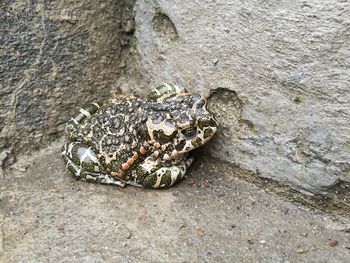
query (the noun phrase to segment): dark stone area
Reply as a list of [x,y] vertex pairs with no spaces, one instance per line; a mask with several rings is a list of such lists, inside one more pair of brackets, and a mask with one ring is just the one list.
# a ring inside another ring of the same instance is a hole
[[117,90],[116,81],[119,77],[120,67],[121,41],[128,41],[123,38],[125,23],[129,25],[127,34],[131,33],[130,24],[130,16],[125,16],[123,23],[122,10],[130,10],[131,4],[126,1],[106,1],[102,0],[94,1],[38,1],[17,1],[0,1],[0,106],[0,151],[6,151],[15,157],[17,153],[38,148],[55,139],[62,133],[66,121],[80,106],[93,101],[102,101],[109,96],[112,89]]

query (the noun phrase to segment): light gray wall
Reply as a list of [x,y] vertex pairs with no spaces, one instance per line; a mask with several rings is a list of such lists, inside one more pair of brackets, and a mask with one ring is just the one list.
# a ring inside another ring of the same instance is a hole
[[[153,85],[167,81],[173,81],[185,86],[193,92],[207,93],[220,87],[224,87],[237,93],[238,109],[236,103],[224,98],[211,108],[216,111],[221,122],[221,130],[216,141],[210,145],[211,153],[215,156],[239,165],[250,170],[257,171],[261,176],[278,180],[311,191],[318,191],[336,184],[340,181],[350,181],[350,7],[349,1],[341,0],[279,1],[275,0],[265,1],[212,0],[194,1],[138,0],[135,5],[136,37],[136,69],[141,75],[140,85]],[[124,91],[130,90],[135,84],[131,82],[130,87],[125,86]]]

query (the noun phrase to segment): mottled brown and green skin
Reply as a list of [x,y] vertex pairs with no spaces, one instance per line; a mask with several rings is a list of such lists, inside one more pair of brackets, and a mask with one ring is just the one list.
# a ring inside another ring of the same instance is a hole
[[165,84],[153,90],[149,95],[147,101],[136,98],[125,98],[113,99],[101,107],[95,103],[79,111],[79,113],[68,122],[66,128],[70,142],[65,145],[62,154],[67,167],[73,174],[82,179],[102,183],[124,186],[128,184],[148,188],[168,188],[181,180],[192,161],[188,156],[188,152],[202,145],[211,139],[215,133],[218,125],[216,121],[206,108],[206,100],[199,95],[187,93],[182,89],[173,84]]

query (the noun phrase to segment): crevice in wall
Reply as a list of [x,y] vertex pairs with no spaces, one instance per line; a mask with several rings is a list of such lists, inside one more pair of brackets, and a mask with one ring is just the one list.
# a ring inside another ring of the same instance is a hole
[[179,36],[176,27],[168,15],[165,13],[158,7],[157,9],[156,7],[156,12],[152,20],[152,26],[154,31],[157,35],[158,38],[163,40],[164,41],[169,41],[169,42],[177,40]]

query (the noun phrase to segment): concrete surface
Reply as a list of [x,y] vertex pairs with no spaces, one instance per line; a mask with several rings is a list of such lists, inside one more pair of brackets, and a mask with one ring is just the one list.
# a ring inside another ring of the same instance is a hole
[[173,81],[186,86],[189,90],[202,93],[208,93],[222,87],[235,93],[240,103],[233,107],[229,96],[221,104],[212,106],[220,112],[220,121],[224,132],[219,134],[217,142],[210,151],[213,155],[252,171],[257,171],[265,177],[288,184],[296,189],[318,193],[341,182],[350,182],[350,70],[350,36],[349,32],[350,16],[350,2],[345,0],[315,0],[303,1],[273,0],[269,1],[215,0],[195,1],[137,0],[135,6],[135,53],[131,52],[126,76],[121,76],[121,80],[124,84],[121,90],[129,92],[137,87],[140,93],[155,83],[166,81]]
[[1,177],[0,196],[0,262],[15,262],[350,262],[350,235],[348,226],[335,222],[327,215],[302,206],[287,202],[274,195],[267,194],[264,190],[238,178],[245,171],[224,169],[219,172],[220,164],[207,157],[206,152],[201,152],[186,179],[173,188],[164,191],[154,190],[144,190],[130,186],[124,189],[109,186],[77,181],[65,170],[59,155],[60,142],[44,150],[33,153],[32,158],[17,162]]

